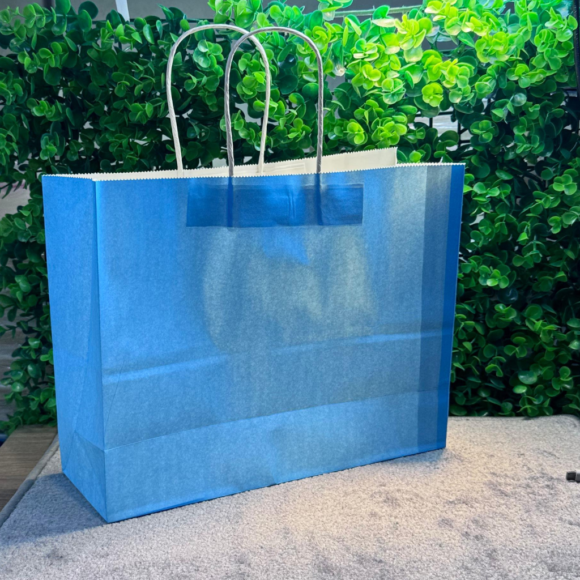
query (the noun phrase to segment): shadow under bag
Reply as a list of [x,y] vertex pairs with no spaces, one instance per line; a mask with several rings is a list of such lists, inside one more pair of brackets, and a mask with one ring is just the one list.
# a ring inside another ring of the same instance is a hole
[[[106,521],[110,522],[256,488],[445,447],[464,167],[458,164],[393,165],[392,149],[322,157],[322,70],[320,54],[312,42],[299,33],[314,48],[319,68],[319,139],[316,159],[264,165],[265,123],[259,166],[234,177],[229,98],[226,102],[229,169],[183,171],[170,90],[168,96],[178,162],[177,172],[43,177],[43,182],[59,430],[63,471]],[[246,32],[228,25],[208,25],[185,32],[173,49],[168,65],[167,84],[178,43],[190,34],[210,27]],[[244,34],[233,49],[225,71],[228,80],[235,48],[258,32],[290,30],[275,27]]]

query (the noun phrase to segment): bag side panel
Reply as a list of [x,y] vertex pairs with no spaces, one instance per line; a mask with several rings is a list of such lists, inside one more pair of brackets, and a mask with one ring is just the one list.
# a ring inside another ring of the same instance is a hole
[[51,176],[43,178],[43,187],[51,321],[55,370],[59,438],[63,471],[87,498],[102,514],[105,510],[104,463],[102,450],[104,441],[101,359],[100,318],[95,191],[94,182],[84,179]]
[[[463,187],[463,165],[436,166],[427,166],[424,174],[426,195],[423,252],[421,331],[422,336],[421,349],[420,384],[427,384],[437,375],[438,379],[430,391],[421,391],[418,410],[419,440],[436,440],[439,447],[445,447],[450,393],[450,371],[456,296],[460,228]],[[425,337],[437,334],[437,340],[430,340]]]

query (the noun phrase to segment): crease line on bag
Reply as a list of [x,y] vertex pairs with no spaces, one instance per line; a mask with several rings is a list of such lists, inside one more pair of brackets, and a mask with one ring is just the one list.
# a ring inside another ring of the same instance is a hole
[[[327,407],[334,407],[340,405],[348,405],[354,403],[360,403],[364,401],[375,401],[405,394],[417,394],[420,392],[410,391],[402,391],[376,397],[366,397],[332,403],[327,403],[263,415],[253,417],[249,417],[194,427],[143,439],[110,447],[105,447],[101,450],[105,453],[125,447],[134,446],[159,439],[179,435],[193,431],[204,429],[218,428],[227,425],[253,421],[257,421],[261,419],[284,415],[297,413]],[[421,392],[437,392],[439,389],[439,383],[434,387]]]
[[[339,346],[343,343],[352,343],[352,338],[343,338],[317,343],[308,343],[258,351],[247,351],[236,353],[229,353],[213,355],[198,359],[190,359],[183,361],[147,367],[139,369],[111,373],[103,376],[103,384],[111,384],[122,379],[129,380],[142,378],[170,370],[188,366],[194,363],[198,366],[208,366],[232,358],[241,357],[256,353],[290,353],[303,350],[332,348]],[[355,339],[356,344],[387,342],[402,340],[418,340],[426,338],[435,338],[443,336],[450,331],[443,327],[443,331],[434,331],[377,335],[366,336]]]

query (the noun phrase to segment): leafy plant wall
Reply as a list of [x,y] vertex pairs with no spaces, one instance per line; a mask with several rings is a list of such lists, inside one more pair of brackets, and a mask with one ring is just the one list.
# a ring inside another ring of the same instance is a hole
[[[210,0],[217,22],[232,22],[246,29],[277,24],[303,31],[314,39],[323,55],[326,75],[333,88],[326,89],[325,153],[398,146],[401,162],[461,161],[467,163],[451,405],[452,414],[548,415],[561,412],[580,414],[580,290],[578,101],[566,90],[576,85],[572,37],[577,24],[566,3],[558,0],[518,0],[511,11],[503,0],[431,0],[402,14],[390,15],[388,6],[377,9],[371,18],[361,21],[354,15],[338,17],[335,10],[347,8],[353,0],[326,0],[311,15],[277,0],[263,6],[259,0]],[[13,10],[0,11],[0,47],[8,50],[0,59],[0,183],[4,194],[22,182],[32,193],[28,204],[0,221],[0,310],[10,321],[0,332],[20,331],[23,339],[4,382],[12,387],[8,399],[16,403],[16,413],[2,428],[10,431],[21,423],[54,422],[56,416],[40,178],[42,174],[149,170],[175,168],[163,77],[169,51],[179,34],[193,25],[178,9],[164,9],[165,19],[150,17],[127,23],[115,11],[99,22],[95,5],[86,1],[75,14],[68,0],[57,0],[55,11],[31,3],[20,14]],[[223,122],[223,66],[235,35],[207,33],[191,38],[176,60],[173,91],[187,167],[194,168],[225,156]],[[267,47],[274,75],[267,160],[273,161],[313,154],[317,81],[312,51],[300,41],[272,33],[260,39]],[[260,130],[257,119],[264,106],[264,72],[253,47],[235,58],[234,102],[247,104],[251,118],[239,111],[234,118],[237,161],[256,161]],[[460,128],[439,133],[427,121],[449,109]]]

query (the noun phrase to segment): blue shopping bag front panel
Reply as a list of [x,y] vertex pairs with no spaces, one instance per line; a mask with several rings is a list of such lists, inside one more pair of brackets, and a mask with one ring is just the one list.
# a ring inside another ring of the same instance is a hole
[[[50,291],[61,440],[64,471],[109,522],[195,501],[445,446],[463,173],[463,166],[431,165],[334,174],[223,179],[217,178],[99,181],[54,176],[44,180]],[[71,263],[82,275],[82,289],[76,288]],[[85,422],[94,406],[101,408],[97,417]]]

